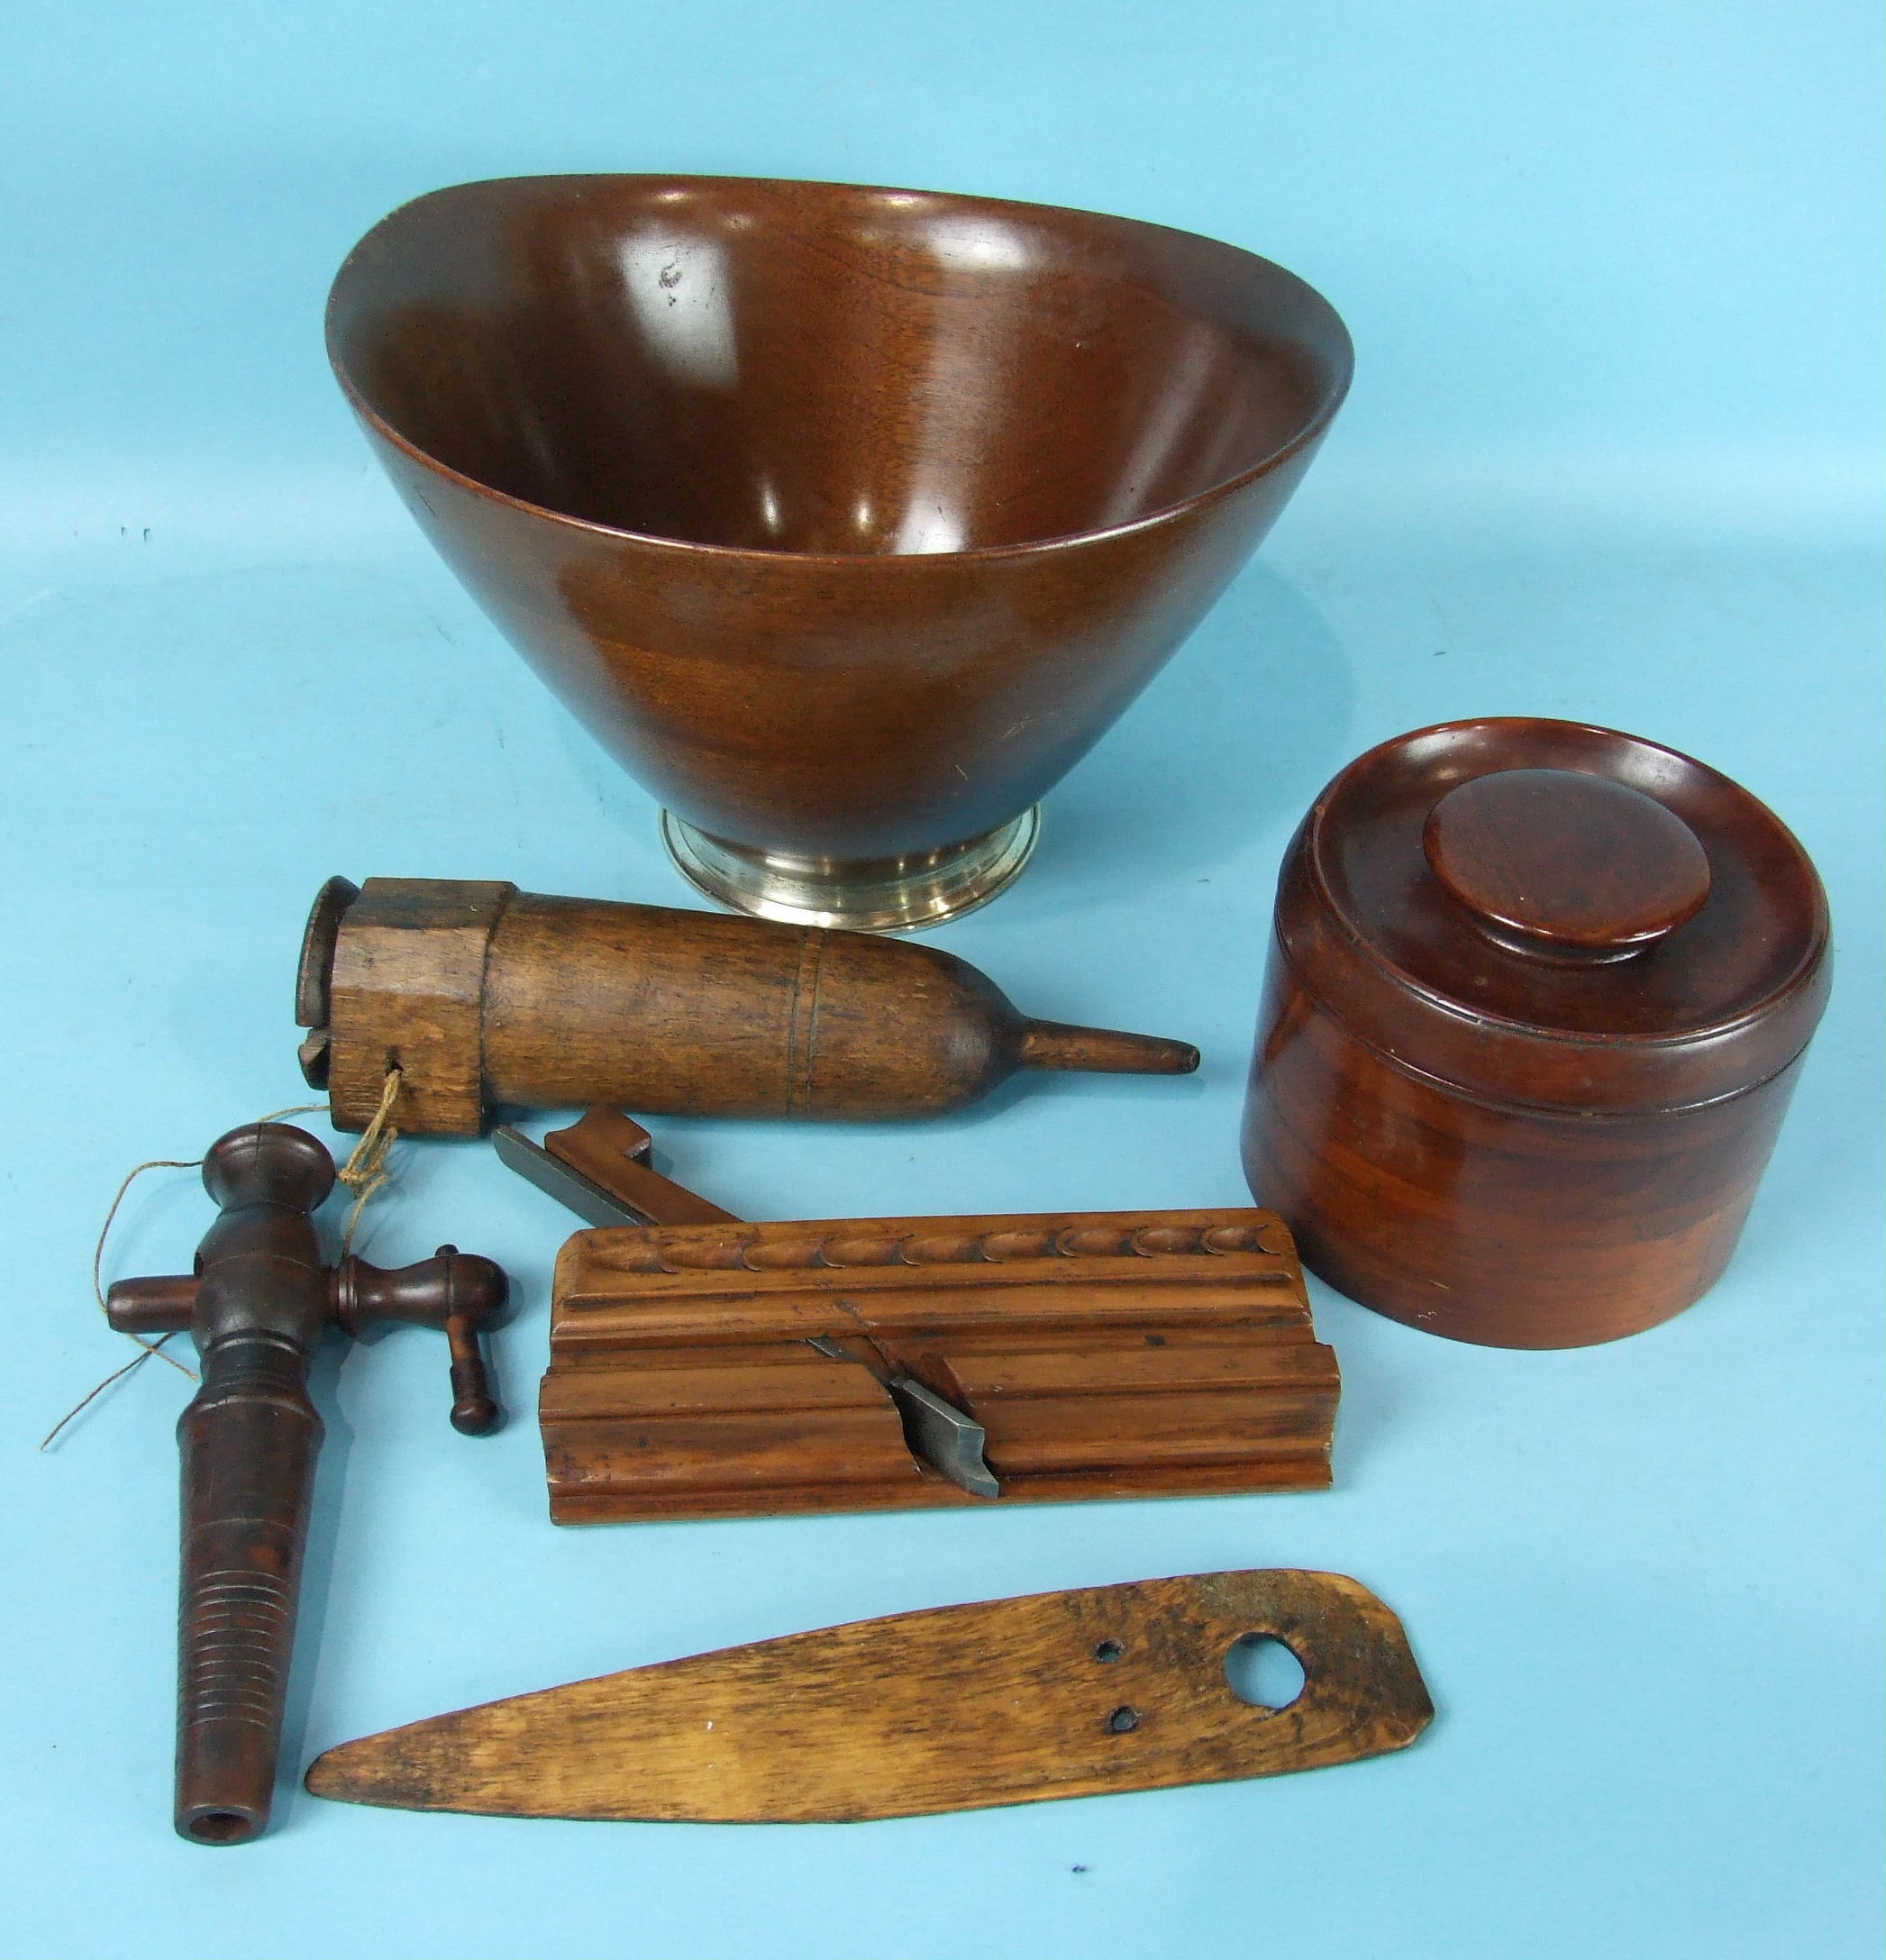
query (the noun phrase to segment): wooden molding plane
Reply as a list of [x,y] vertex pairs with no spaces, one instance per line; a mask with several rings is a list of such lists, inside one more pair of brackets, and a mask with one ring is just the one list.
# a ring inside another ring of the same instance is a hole
[[1335,1354],[1317,1340],[1295,1248],[1284,1222],[1264,1209],[1232,1208],[657,1226],[580,1232],[565,1245],[556,1268],[551,1351],[540,1406],[552,1518],[561,1523],[693,1518],[1326,1488],[1340,1380]]

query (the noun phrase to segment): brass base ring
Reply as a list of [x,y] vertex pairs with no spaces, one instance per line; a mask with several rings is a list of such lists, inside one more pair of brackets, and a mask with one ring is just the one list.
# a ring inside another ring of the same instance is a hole
[[1032,807],[1008,823],[964,843],[924,852],[872,860],[805,857],[731,843],[710,836],[664,809],[661,820],[663,843],[680,872],[702,893],[730,909],[788,923],[890,933],[921,930],[960,916],[994,899],[1022,871],[1036,846],[1040,822],[1038,807]]

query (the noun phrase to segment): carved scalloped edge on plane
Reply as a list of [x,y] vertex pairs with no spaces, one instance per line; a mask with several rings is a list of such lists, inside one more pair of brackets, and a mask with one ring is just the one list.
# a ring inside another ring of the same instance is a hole
[[1294,1251],[1282,1221],[1263,1211],[1222,1213],[1216,1223],[1184,1214],[1115,1215],[1108,1219],[1030,1227],[1018,1219],[983,1231],[951,1232],[942,1218],[935,1231],[871,1232],[872,1220],[862,1220],[816,1236],[791,1237],[777,1227],[731,1234],[713,1226],[624,1228],[608,1231],[606,1242],[586,1247],[601,1264],[624,1272],[653,1273],[722,1270],[763,1272],[953,1266],[1061,1258],[1162,1258],[1246,1255],[1289,1261]]

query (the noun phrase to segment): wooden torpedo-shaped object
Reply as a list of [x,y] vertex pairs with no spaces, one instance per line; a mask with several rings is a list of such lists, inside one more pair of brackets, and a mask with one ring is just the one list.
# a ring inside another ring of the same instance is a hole
[[[1353,1579],[1304,1570],[1262,1570],[1188,1576],[942,1608],[807,1632],[644,1667],[451,1713],[338,1746],[315,1760],[305,1780],[313,1794],[378,1806],[506,1816],[626,1820],[766,1822],[862,1820],[1263,1776],[1353,1761],[1406,1747],[1431,1720],[1432,1704],[1397,1617]],[[1241,1697],[1231,1679],[1236,1649],[1262,1637],[1287,1645],[1304,1671],[1300,1692],[1274,1709]]]

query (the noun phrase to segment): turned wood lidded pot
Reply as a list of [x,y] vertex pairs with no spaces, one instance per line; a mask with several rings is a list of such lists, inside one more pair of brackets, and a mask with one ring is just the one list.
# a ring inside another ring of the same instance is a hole
[[1828,991],[1828,915],[1818,874],[1799,843],[1765,807],[1727,778],[1684,755],[1618,732],[1547,719],[1493,718],[1436,725],[1381,744],[1344,769],[1319,797],[1286,852],[1245,1117],[1244,1162],[1253,1191],[1290,1222],[1307,1265],[1345,1293],[1390,1317],[1459,1339],[1517,1348],[1582,1345],[1639,1331],[1681,1312],[1717,1280],[1735,1246]]

